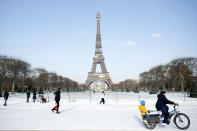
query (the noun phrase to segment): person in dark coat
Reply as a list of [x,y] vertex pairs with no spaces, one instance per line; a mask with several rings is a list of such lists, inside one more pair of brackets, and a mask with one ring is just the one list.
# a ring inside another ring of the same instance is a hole
[[104,100],[105,95],[104,91],[102,91],[100,105],[101,103],[105,104],[105,98]]
[[6,91],[8,90],[4,91],[4,96],[3,94],[4,98],[5,102],[4,101],[4,106],[7,106],[7,102],[9,95],[8,91]]
[[36,90],[34,88],[33,93],[33,102],[37,101],[36,100]]
[[60,96],[61,90],[61,88],[57,88],[59,89],[54,93],[55,95],[55,99],[56,105],[52,110],[52,111],[56,110],[58,114],[59,112],[60,114],[59,110],[59,103],[61,95]]
[[27,101],[25,102],[29,103],[30,94],[29,89],[26,93],[27,97]]
[[170,123],[168,119],[169,119],[169,115],[170,115],[168,111],[169,110],[169,106],[168,108],[167,104],[171,104],[178,105],[178,104],[167,99],[165,95],[166,95],[166,91],[162,91],[164,90],[160,91],[160,94],[157,95],[158,99],[156,103],[156,108],[157,110],[162,112],[162,114],[164,117],[164,119],[162,123],[164,125],[169,125],[169,123]]

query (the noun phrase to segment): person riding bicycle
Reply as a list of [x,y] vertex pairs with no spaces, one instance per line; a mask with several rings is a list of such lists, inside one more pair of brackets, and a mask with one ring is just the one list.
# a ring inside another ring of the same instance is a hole
[[158,99],[156,103],[156,109],[159,111],[161,111],[163,116],[164,116],[164,121],[163,119],[162,125],[166,125],[166,126],[170,124],[168,123],[170,123],[168,119],[169,119],[169,115],[170,115],[168,111],[169,109],[169,107],[165,104],[171,104],[178,105],[178,104],[167,99],[165,95],[166,95],[166,91],[162,90],[161,90],[157,97],[158,97]]
[[145,101],[143,100],[140,101],[139,109],[140,111],[144,122],[146,122],[146,120],[148,117],[147,111],[148,112],[145,106]]

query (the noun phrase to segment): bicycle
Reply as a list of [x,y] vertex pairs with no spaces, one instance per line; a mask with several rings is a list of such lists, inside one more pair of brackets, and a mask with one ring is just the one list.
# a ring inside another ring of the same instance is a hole
[[[169,123],[174,115],[173,123],[174,122],[176,126],[176,127],[182,130],[187,130],[185,129],[189,128],[190,124],[190,120],[188,116],[186,114],[182,113],[179,112],[178,106],[173,106],[174,108],[175,109],[170,112],[169,121]],[[148,117],[146,121],[147,122],[143,122],[146,128],[149,129],[153,129],[157,126],[156,125],[163,121],[164,115],[163,117],[161,113],[159,114],[148,114]],[[155,111],[150,111],[147,113],[153,112]]]

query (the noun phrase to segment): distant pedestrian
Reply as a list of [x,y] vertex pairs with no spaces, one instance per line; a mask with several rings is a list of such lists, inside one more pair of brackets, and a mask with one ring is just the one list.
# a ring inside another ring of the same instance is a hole
[[61,90],[61,88],[57,88],[59,89],[54,93],[55,95],[55,99],[56,105],[52,110],[52,111],[56,110],[58,114],[59,112],[60,114],[59,110],[59,103],[61,95],[60,96]]
[[5,102],[4,101],[4,106],[7,106],[7,102],[9,95],[8,91],[6,91],[8,90],[4,91],[4,96],[3,94],[4,98]]
[[36,90],[34,88],[33,93],[33,101],[35,104],[36,98]]
[[26,102],[29,103],[30,93],[29,89],[26,93],[27,97],[27,98]]
[[105,99],[104,98],[105,94],[104,91],[102,91],[100,105],[101,103],[105,104]]

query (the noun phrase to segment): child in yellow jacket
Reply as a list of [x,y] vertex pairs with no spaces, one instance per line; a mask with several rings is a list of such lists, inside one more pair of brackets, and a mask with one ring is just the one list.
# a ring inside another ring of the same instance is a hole
[[148,112],[146,109],[145,105],[145,101],[143,100],[141,101],[140,102],[141,105],[139,105],[139,109],[144,120],[146,120],[148,116],[147,112]]

